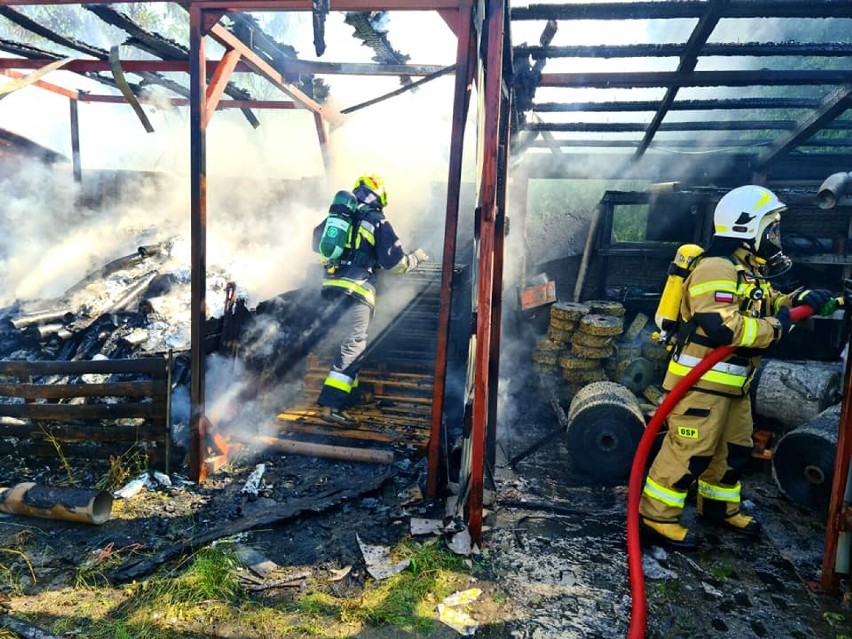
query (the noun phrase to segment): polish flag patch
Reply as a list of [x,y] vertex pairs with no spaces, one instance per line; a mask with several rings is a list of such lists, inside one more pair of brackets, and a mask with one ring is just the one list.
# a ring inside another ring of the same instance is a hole
[[734,294],[730,292],[720,291],[715,291],[714,298],[716,302],[729,303],[734,303]]

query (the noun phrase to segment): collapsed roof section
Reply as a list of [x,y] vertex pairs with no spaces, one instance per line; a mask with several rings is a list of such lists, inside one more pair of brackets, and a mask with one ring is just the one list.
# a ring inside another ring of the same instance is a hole
[[[531,177],[639,178],[655,181],[680,180],[696,183],[740,184],[749,180],[821,180],[831,172],[852,167],[852,120],[848,115],[852,93],[852,5],[842,0],[685,0],[678,2],[645,1],[531,5],[510,10],[515,32],[544,24],[540,43],[514,45],[514,66],[516,154],[524,150],[523,162]],[[545,36],[556,25],[558,37]]]

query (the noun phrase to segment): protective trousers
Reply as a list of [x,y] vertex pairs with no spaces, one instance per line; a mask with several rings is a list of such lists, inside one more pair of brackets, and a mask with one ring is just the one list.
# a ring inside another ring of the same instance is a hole
[[654,521],[672,523],[678,521],[684,507],[689,487],[698,478],[698,512],[706,517],[723,518],[738,513],[740,505],[740,479],[753,451],[751,406],[749,397],[727,397],[691,389],[673,409],[668,419],[668,432],[648,474],[640,503],[640,514]]
[[362,356],[366,348],[368,329],[372,312],[368,305],[351,296],[347,296],[340,298],[340,308],[332,337],[336,338],[338,346],[331,368],[325,380],[317,402],[321,406],[326,406],[336,409],[344,409],[352,403],[352,390],[358,386],[357,381],[358,372],[362,364]]

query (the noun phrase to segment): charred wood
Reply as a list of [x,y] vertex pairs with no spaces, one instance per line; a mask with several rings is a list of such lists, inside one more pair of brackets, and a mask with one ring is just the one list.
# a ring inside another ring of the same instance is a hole
[[90,420],[94,419],[107,420],[135,417],[150,419],[166,419],[165,403],[130,403],[108,404],[100,404],[0,404],[0,416],[5,416],[22,418],[26,417],[35,420]]
[[167,372],[165,362],[162,358],[141,358],[137,359],[117,360],[71,361],[0,361],[0,375],[34,376],[47,375],[81,375],[87,373],[100,373],[104,374],[117,373],[149,374],[153,376],[165,378]]
[[52,385],[36,384],[10,384],[0,383],[0,396],[15,397],[27,399],[65,399],[75,397],[147,397],[153,395],[165,395],[167,383],[165,379],[124,382],[83,384]]
[[384,471],[355,484],[349,483],[346,488],[338,486],[319,494],[306,496],[285,504],[278,504],[261,512],[216,527],[203,534],[191,538],[183,542],[166,547],[150,557],[143,559],[133,559],[119,566],[110,576],[113,581],[122,582],[134,579],[150,573],[163,563],[182,556],[213,541],[264,525],[289,520],[306,513],[320,513],[345,501],[376,490],[395,474],[395,467],[388,467]]
[[8,614],[0,614],[0,627],[4,627],[24,639],[60,639],[58,635],[53,634],[28,622],[13,616]]
[[0,438],[11,437],[26,439],[47,441],[54,439],[63,442],[107,442],[131,444],[137,441],[155,441],[162,438],[162,428],[146,425],[131,426],[103,425],[93,425],[62,423],[38,425],[15,419],[15,423],[9,422],[10,418],[1,418],[0,423]]
[[66,298],[81,290],[93,282],[103,279],[116,272],[136,267],[151,257],[159,255],[164,251],[168,249],[169,243],[160,243],[162,244],[140,246],[135,253],[125,256],[116,259],[87,275],[81,280],[68,289],[65,294]]

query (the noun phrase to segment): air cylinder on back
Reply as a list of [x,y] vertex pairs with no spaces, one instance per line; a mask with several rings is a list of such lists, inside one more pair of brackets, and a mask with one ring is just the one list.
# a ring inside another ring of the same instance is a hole
[[636,397],[625,387],[613,382],[597,382],[588,385],[579,390],[569,406],[566,445],[575,467],[579,470],[599,479],[614,481],[624,479],[629,475],[633,458],[645,428],[645,421]]

